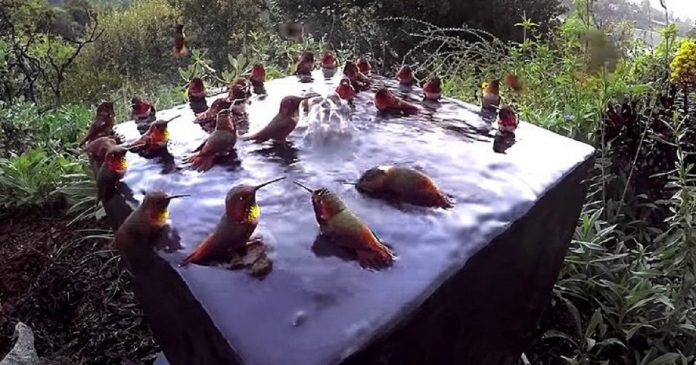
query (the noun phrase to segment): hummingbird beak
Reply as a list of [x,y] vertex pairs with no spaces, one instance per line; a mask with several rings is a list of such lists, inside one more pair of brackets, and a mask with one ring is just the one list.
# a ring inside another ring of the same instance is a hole
[[282,177],[275,179],[261,184],[256,186],[255,189],[256,190],[257,190],[263,187],[271,184],[282,180],[286,178],[285,177]]
[[293,183],[301,187],[306,190],[310,193],[313,194],[314,192],[313,190],[307,187],[296,181],[293,181]]
[[177,115],[169,119],[164,121],[166,123],[168,123],[174,120],[175,119],[179,118],[182,115],[178,114],[180,115]]
[[170,201],[173,199],[177,199],[179,198],[192,196],[189,194],[179,194],[177,195],[172,195],[167,197],[167,200]]

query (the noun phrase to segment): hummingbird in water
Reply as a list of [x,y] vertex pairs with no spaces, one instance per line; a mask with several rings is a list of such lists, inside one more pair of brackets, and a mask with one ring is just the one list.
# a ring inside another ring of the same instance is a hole
[[324,53],[324,54],[321,60],[321,68],[325,78],[330,78],[334,76],[338,67],[338,63],[335,56],[332,51],[328,51]]
[[296,67],[295,74],[299,77],[300,81],[304,83],[312,82],[313,80],[311,73],[314,67],[314,55],[311,51],[306,51],[301,55]]
[[357,66],[351,61],[346,61],[343,71],[345,77],[347,77],[356,91],[364,91],[368,89],[371,83],[370,78],[361,72],[359,70]]
[[496,79],[497,80],[492,80],[488,83],[483,83],[482,86],[483,86],[481,98],[481,105],[483,110],[490,111],[495,111],[500,103],[500,95],[499,91],[500,81]]
[[377,109],[382,112],[394,115],[411,115],[419,113],[419,108],[414,104],[410,103],[391,93],[388,89],[383,87],[377,91],[374,97],[374,103]]
[[324,188],[313,190],[295,181],[296,184],[310,193],[316,219],[319,225],[320,233],[339,246],[354,250],[361,265],[366,268],[379,269],[391,266],[395,258],[394,253],[378,239],[368,226],[349,210],[336,194]]
[[187,88],[186,95],[192,110],[195,114],[205,112],[208,108],[206,97],[206,91],[205,86],[203,80],[199,77],[193,77],[190,82]]
[[142,134],[146,132],[150,124],[156,120],[156,112],[155,107],[148,101],[137,97],[131,99],[132,117],[136,123],[138,131]]
[[234,187],[227,193],[225,200],[225,211],[216,227],[214,232],[202,241],[182,262],[179,266],[185,266],[191,263],[200,264],[223,261],[229,257],[231,253],[246,248],[249,239],[257,226],[260,213],[260,209],[256,201],[256,193],[260,188],[285,179],[281,177],[255,186],[242,184]]
[[364,58],[359,58],[356,63],[356,65],[359,71],[360,72],[365,75],[370,75],[372,67],[368,60]]
[[116,186],[120,180],[125,174],[127,167],[126,157],[127,149],[117,145],[108,149],[106,153],[102,164],[97,173],[96,186],[97,184],[97,200],[104,204],[109,200],[110,200],[116,190]]
[[151,124],[147,132],[130,144],[134,152],[156,153],[161,151],[166,148],[169,141],[168,123],[181,116],[177,115],[167,120],[158,120]]
[[314,96],[297,97],[299,96],[286,96],[281,101],[278,114],[262,129],[254,134],[243,138],[245,140],[252,140],[258,142],[263,142],[269,139],[280,142],[284,142],[288,136],[295,128],[298,122],[298,111],[301,102]]
[[113,129],[115,112],[114,111],[114,102],[112,101],[101,102],[97,109],[95,118],[90,125],[88,131],[79,146],[83,146],[89,142],[101,137],[108,136],[112,136],[114,133]]
[[218,157],[228,156],[234,154],[234,148],[237,138],[237,134],[231,113],[227,108],[218,113],[216,123],[215,129],[202,145],[197,148],[192,155],[187,158],[185,162],[190,163],[195,170],[202,172],[209,170],[214,165],[215,161]]
[[410,168],[395,166],[379,166],[368,170],[363,174],[355,185],[358,191],[365,194],[377,197],[385,197],[415,205],[433,207],[449,208],[453,206],[451,202],[430,177],[420,171]]
[[437,77],[432,77],[425,82],[422,87],[424,94],[424,99],[431,101],[436,101],[440,99],[441,95],[441,80]]
[[343,78],[339,83],[335,90],[337,95],[342,99],[346,100],[350,102],[354,99],[357,93],[348,78]]
[[498,110],[497,118],[497,122],[500,131],[508,133],[514,133],[519,123],[517,116],[510,106],[504,106]]
[[199,124],[206,132],[211,133],[214,131],[218,114],[223,110],[229,108],[232,104],[226,97],[216,99],[206,111],[197,115],[194,121],[195,124]]
[[[168,207],[171,200],[189,196],[184,194],[180,195],[171,195],[161,192],[148,192],[145,196],[140,206],[133,211],[124,221],[117,230],[114,239],[113,246],[121,251],[127,251],[142,248],[144,244],[151,243],[165,225],[168,218]],[[145,247],[151,247],[150,244]]]
[[396,75],[396,77],[400,85],[409,87],[415,84],[416,84],[416,80],[413,75],[412,68],[408,65],[403,65],[399,70]]
[[264,94],[266,93],[264,85],[265,80],[266,76],[265,69],[263,65],[257,62],[252,68],[250,73],[249,80],[252,86],[254,93],[259,94]]

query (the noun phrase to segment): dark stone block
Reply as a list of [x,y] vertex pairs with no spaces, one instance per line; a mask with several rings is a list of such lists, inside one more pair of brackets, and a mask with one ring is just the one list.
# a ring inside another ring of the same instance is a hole
[[[350,122],[336,120],[347,107],[311,110],[312,125],[303,117],[287,145],[237,143],[238,164],[218,166],[201,175],[184,167],[163,175],[157,161],[129,154],[129,169],[123,180],[126,190],[106,206],[116,227],[141,197],[142,189],[194,195],[171,203],[170,211],[171,227],[155,246],[175,249],[152,251],[145,242],[141,253],[127,258],[133,270],[135,290],[163,352],[171,364],[401,364],[504,364],[516,361],[549,298],[584,199],[585,188],[581,182],[591,164],[592,148],[525,123],[501,150],[490,116],[479,114],[476,107],[451,100],[423,104],[419,88],[402,95],[423,108],[417,117],[380,117],[371,101],[373,91],[358,94]],[[257,232],[270,249],[274,269],[261,280],[245,271],[194,265],[178,269],[178,263],[212,231],[222,213],[225,193],[236,183],[258,183],[283,175],[315,187],[324,186],[335,192],[384,241],[396,250],[399,258],[391,269],[377,272],[363,270],[352,258],[321,253],[316,247],[318,229],[308,194],[287,181],[265,187],[256,197],[262,211]],[[447,210],[398,205],[363,196],[341,181],[354,180],[365,170],[376,165],[397,163],[423,169],[454,199],[455,208]],[[254,133],[274,117],[282,96],[312,91],[322,93],[333,90],[340,76],[325,81],[318,71],[313,84],[302,84],[294,77],[266,82],[266,98],[254,96],[249,107],[249,130]],[[170,124],[170,150],[178,165],[207,135],[192,123],[193,114],[186,105],[160,113],[160,118],[183,114]],[[116,128],[129,140],[138,136],[132,121]],[[379,78],[376,82],[396,89],[396,83]]]

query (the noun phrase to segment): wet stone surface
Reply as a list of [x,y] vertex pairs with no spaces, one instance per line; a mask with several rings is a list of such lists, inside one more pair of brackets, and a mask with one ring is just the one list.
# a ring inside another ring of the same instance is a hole
[[[352,111],[346,104],[330,113],[317,107],[302,115],[287,145],[259,144],[238,140],[236,148],[239,160],[199,174],[183,165],[181,160],[202,143],[207,134],[192,122],[195,117],[188,104],[156,114],[162,120],[179,114],[183,115],[169,124],[171,158],[147,159],[128,153],[128,170],[122,181],[133,191],[132,203],[143,200],[142,189],[193,195],[170,204],[170,223],[180,249],[158,252],[181,276],[225,338],[246,364],[268,365],[285,364],[334,364],[368,344],[374,336],[394,326],[430,296],[444,280],[463,268],[469,258],[529,210],[544,193],[591,156],[593,148],[522,122],[513,139],[495,138],[494,116],[481,117],[478,107],[452,100],[423,104],[420,89],[405,93],[391,81],[375,78],[374,85],[386,85],[422,108],[420,115],[405,117],[380,116],[372,103],[373,91],[359,93]],[[260,279],[245,270],[231,270],[225,267],[192,265],[179,269],[180,261],[213,230],[224,210],[225,193],[237,183],[256,184],[284,175],[288,179],[261,189],[256,196],[261,212],[255,235],[268,247],[265,254],[272,262],[272,270]],[[312,187],[325,187],[336,193],[398,256],[392,268],[381,271],[366,270],[350,257],[323,249],[309,194],[292,183],[294,179]],[[386,164],[410,166],[426,172],[455,203],[449,210],[392,204],[362,195],[343,181],[355,181],[365,169]],[[277,112],[281,97],[315,92],[324,95],[336,88],[340,75],[326,81],[317,70],[313,84],[300,83],[295,76],[266,82],[267,97],[254,95],[247,108],[251,133],[265,126]],[[134,122],[117,125],[116,130],[130,141],[138,137]],[[349,110],[350,121],[338,117]],[[223,94],[208,98],[209,105]]]

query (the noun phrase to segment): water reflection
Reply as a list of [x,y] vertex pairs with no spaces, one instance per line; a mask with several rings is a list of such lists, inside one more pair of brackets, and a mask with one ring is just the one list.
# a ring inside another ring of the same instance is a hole
[[515,138],[515,134],[513,133],[498,131],[495,136],[493,146],[493,151],[497,153],[505,154],[508,149],[514,145],[516,141]]

